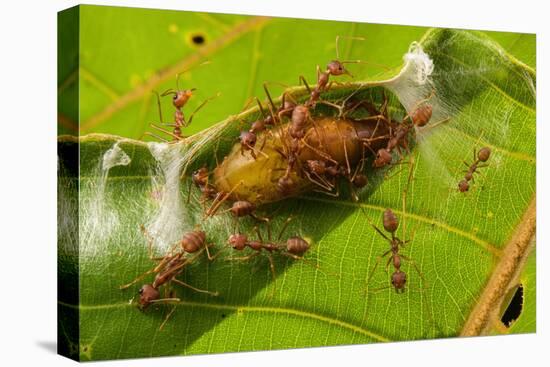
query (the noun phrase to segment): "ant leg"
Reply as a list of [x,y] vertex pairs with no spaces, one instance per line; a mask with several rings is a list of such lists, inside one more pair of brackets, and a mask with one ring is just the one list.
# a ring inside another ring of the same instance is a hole
[[270,293],[270,298],[272,298],[276,292],[276,274],[274,261],[273,256],[270,252],[268,256],[269,262],[270,270],[272,277],[273,284],[273,288],[271,292]]
[[348,184],[352,200],[355,202],[357,202],[359,201],[359,197],[357,195],[356,190],[352,182],[348,176]]
[[253,213],[250,213],[249,215],[256,220],[260,222],[264,222],[269,223],[271,219],[268,217],[262,217],[257,215]]
[[[309,181],[325,190],[330,191],[332,190],[332,187],[327,184],[326,184],[321,181],[316,180],[318,179],[313,178],[309,172],[305,171],[304,172]],[[318,176],[317,174],[316,176]]]
[[144,132],[139,139],[139,140],[143,140],[142,139],[145,135],[150,136],[154,138],[164,142],[166,143],[170,142],[168,140],[164,138],[150,132]]
[[405,260],[409,262],[415,269],[421,278],[424,283],[426,283],[426,280],[424,276],[420,270],[416,262],[412,259],[404,255],[401,255],[400,253],[400,257]]
[[154,269],[152,269],[140,275],[131,282],[127,284],[119,286],[120,291],[121,290],[126,289],[135,284],[147,276],[154,273],[155,272]]
[[[378,256],[376,262],[367,279],[367,283],[370,283],[370,281],[374,274],[379,264],[385,256],[387,256],[391,251],[391,249],[383,253],[382,255]],[[391,260],[391,257],[390,258]]]
[[208,98],[201,103],[191,114],[188,121],[188,122],[183,121],[185,122],[184,125],[186,127],[190,125],[192,121],[195,114],[201,109],[210,101],[220,96],[220,93],[217,94]]
[[450,121],[450,117],[448,117],[446,118],[435,123],[434,123],[422,128],[422,131],[427,131],[432,129],[442,124],[446,123]]
[[[222,254],[222,252],[228,248],[226,247],[225,247],[221,249],[212,256],[210,256],[208,257],[210,261],[213,261]],[[211,244],[208,246],[212,246],[215,244]],[[209,255],[209,251],[207,254]],[[236,233],[238,232],[233,232]]]
[[146,238],[148,243],[148,251],[149,257],[152,261],[154,259],[153,252],[153,242],[154,240],[147,230],[143,224],[141,224],[140,227],[140,229],[142,233]]
[[177,307],[177,305],[174,305],[161,324],[159,328],[159,331],[163,329],[168,320],[172,315],[175,311]]
[[[205,217],[209,217],[215,215],[217,211],[222,204],[222,203],[226,201],[235,190],[243,183],[242,179],[238,184],[237,184],[227,193],[223,196],[223,198],[217,201],[218,202],[214,201],[210,208],[207,210],[206,215]],[[215,200],[219,199],[217,197]]]
[[318,149],[307,143],[307,142],[303,137],[302,142],[304,145],[306,147],[310,149],[319,155],[323,158],[329,161],[334,164],[338,164],[338,162],[332,158],[329,154]]
[[261,243],[265,243],[264,242],[263,238],[260,232],[258,227],[256,226],[255,225],[254,229],[253,229],[258,237],[258,238]]
[[293,219],[292,215],[291,217],[290,215],[285,221],[285,222],[281,228],[277,237],[277,241],[279,241],[281,238],[284,232],[287,228],[289,224]]
[[259,255],[261,253],[257,251],[256,251],[251,254],[244,256],[239,257],[235,257],[227,258],[227,260],[232,261],[247,261]]
[[318,190],[314,190],[312,191],[317,192],[333,197],[339,197],[339,191],[337,187],[336,193],[335,191],[333,194],[332,190],[324,191]]
[[197,288],[189,284],[178,279],[175,278],[171,281],[175,282],[175,283],[193,290],[197,292],[202,293],[208,294],[212,296],[219,296],[219,292],[215,291],[211,291],[203,289]]
[[179,136],[170,131],[167,130],[161,127],[157,126],[153,124],[150,124],[151,127],[166,134],[171,136],[176,140],[182,140],[182,136]]

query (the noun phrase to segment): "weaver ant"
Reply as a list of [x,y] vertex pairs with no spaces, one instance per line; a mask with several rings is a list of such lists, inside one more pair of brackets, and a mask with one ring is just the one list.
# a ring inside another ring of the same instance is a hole
[[470,186],[469,181],[474,182],[474,174],[477,173],[479,168],[483,168],[489,166],[486,164],[479,164],[486,162],[490,157],[491,153],[491,149],[488,147],[483,147],[476,153],[475,147],[473,157],[474,161],[470,166],[466,161],[462,162],[469,168],[465,173],[464,179],[459,182],[458,186],[459,192],[464,192],[468,191]]
[[[390,249],[385,252],[379,257],[368,278],[369,282],[381,260],[386,256],[390,255],[386,264],[386,271],[390,264],[394,267],[394,271],[391,276],[391,285],[397,293],[404,293],[407,280],[407,274],[401,268],[402,260],[405,260],[412,264],[424,282],[425,280],[420,270],[414,261],[400,252],[401,248],[412,241],[411,239],[404,240],[396,236],[396,232],[399,226],[399,219],[392,210],[388,208],[383,213],[383,227],[385,231],[389,233],[392,237],[389,237],[371,221],[367,214],[365,213],[370,224],[378,234],[384,238],[390,244]],[[402,194],[403,212],[403,216],[405,216],[406,206],[406,197],[409,186],[413,176],[414,157],[411,157],[409,164],[409,173],[406,187]],[[405,233],[405,223],[403,223],[403,236]]]
[[[196,90],[196,88],[186,89],[181,89],[179,84],[180,76],[186,72],[187,72],[191,69],[184,70],[176,75],[176,89],[170,88],[162,93],[154,92],[156,96],[160,120],[160,124],[164,126],[173,127],[172,132],[160,126],[154,124],[150,124],[151,127],[172,137],[172,142],[182,141],[185,137],[182,132],[182,128],[186,127],[190,125],[196,113],[206,105],[211,100],[219,96],[219,94],[208,98],[199,105],[191,114],[188,119],[186,119],[182,110]],[[170,123],[164,123],[161,105],[161,97],[164,97],[168,95],[172,95],[172,104],[175,109],[174,117],[174,121]],[[165,142],[169,140],[150,132],[145,132],[144,135],[148,135]],[[204,62],[198,66],[200,66],[210,63],[208,62]]]
[[[156,274],[152,283],[146,283],[140,288],[138,305],[139,309],[143,311],[153,304],[178,302],[181,300],[175,296],[173,290],[169,290],[172,282],[200,293],[205,293],[216,297],[219,293],[197,288],[176,278],[177,276],[181,274],[186,266],[192,263],[201,255],[203,251],[206,251],[210,260],[213,260],[217,255],[211,256],[208,249],[213,244],[207,244],[205,232],[197,230],[185,233],[180,241],[171,247],[168,253],[161,257],[154,257],[152,245],[153,240],[142,225],[141,230],[148,239],[149,251],[149,258],[154,261],[159,261],[156,266],[137,277],[129,283],[119,287],[121,290],[126,289],[138,282],[150,274]],[[162,328],[175,309],[175,306],[166,317],[160,327]],[[166,285],[164,297],[161,297],[159,288]],[[193,257],[188,255],[193,253]],[[180,247],[179,251],[176,247]]]
[[280,122],[282,116],[290,116],[292,109],[297,105],[293,102],[288,100],[285,93],[282,98],[281,106],[276,108],[267,87],[267,83],[263,83],[264,89],[269,101],[269,107],[270,113],[266,114],[262,104],[257,97],[255,99],[262,117],[259,118],[252,123],[250,129],[241,131],[239,139],[241,144],[241,155],[246,151],[250,151],[253,158],[256,159],[257,157],[256,153],[259,153],[267,157],[262,151],[264,144],[265,146],[266,139],[264,139],[262,147],[258,150],[255,148],[257,140],[257,135],[267,129],[267,126],[273,126],[279,122]]
[[271,239],[271,231],[269,227],[269,223],[265,224],[268,226],[268,234],[267,241],[264,240],[257,226],[254,227],[258,240],[250,240],[246,234],[237,233],[229,236],[228,243],[234,250],[241,251],[248,247],[254,251],[252,254],[240,257],[234,257],[229,260],[235,260],[244,261],[249,260],[261,254],[262,251],[267,252],[270,265],[270,270],[274,281],[276,277],[275,270],[275,266],[272,253],[276,252],[291,258],[303,260],[303,255],[309,250],[310,245],[306,240],[299,236],[295,236],[288,238],[286,242],[280,242],[282,236],[292,218],[289,217],[282,226],[275,241]]
[[[401,148],[409,152],[409,135],[417,128],[426,126],[429,122],[432,116],[433,109],[432,105],[426,103],[434,96],[435,90],[428,97],[416,103],[411,112],[406,115],[399,124],[393,124],[387,113],[382,120],[390,126],[390,136],[386,147],[378,150],[376,153],[376,157],[373,163],[373,167],[380,168],[388,165],[392,163],[392,153],[395,149],[402,156]],[[447,122],[449,117],[429,126],[433,128],[440,124]]]
[[386,264],[386,269],[392,264],[395,270],[391,276],[391,284],[397,293],[403,293],[405,289],[405,285],[407,280],[407,276],[405,272],[401,270],[402,259],[410,262],[415,268],[422,278],[423,277],[415,262],[407,256],[399,253],[400,249],[412,240],[402,240],[395,235],[399,225],[399,221],[397,217],[391,209],[386,209],[383,214],[383,226],[386,231],[391,234],[391,239],[375,225],[371,223],[372,227],[390,244],[390,249],[383,253],[378,259],[368,279],[370,281],[380,261],[389,254],[390,256]]

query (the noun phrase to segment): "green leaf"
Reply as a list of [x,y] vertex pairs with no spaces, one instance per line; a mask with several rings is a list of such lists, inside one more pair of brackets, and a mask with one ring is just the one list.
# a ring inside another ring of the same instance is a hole
[[[261,80],[275,80],[293,84],[300,73],[314,81],[314,65],[333,56],[333,34],[370,35],[367,45],[349,46],[350,57],[398,66],[411,41],[420,39],[424,51],[433,59],[434,119],[450,117],[450,122],[420,133],[413,153],[416,164],[403,213],[402,196],[410,172],[394,167],[386,176],[369,168],[370,181],[357,205],[344,194],[335,199],[313,193],[259,208],[267,214],[274,213],[274,234],[291,213],[295,217],[287,232],[307,237],[313,245],[304,262],[275,256],[276,280],[272,281],[266,256],[247,262],[203,259],[187,268],[183,279],[197,287],[220,291],[218,298],[177,288],[181,302],[162,330],[158,330],[170,306],[139,312],[131,301],[140,285],[122,291],[118,288],[153,266],[147,255],[147,242],[139,229],[141,224],[155,225],[166,242],[199,223],[219,251],[234,230],[234,222],[224,214],[203,222],[203,209],[194,199],[187,205],[187,179],[174,175],[165,183],[163,174],[169,167],[160,167],[144,142],[108,135],[60,137],[60,213],[79,212],[79,248],[75,249],[75,217],[60,217],[60,289],[79,289],[79,300],[61,290],[59,306],[68,319],[62,330],[71,351],[85,360],[273,349],[393,341],[488,333],[489,312],[499,309],[514,275],[520,273],[534,231],[535,163],[535,72],[525,65],[481,32],[402,28],[368,25],[210,15],[210,27],[197,20],[212,44],[221,39],[228,42],[207,53],[214,63],[191,71],[192,81],[199,80],[204,99],[221,89],[220,103],[208,104],[190,128],[189,134],[212,124],[183,144],[172,145],[164,162],[184,162],[191,169],[204,163],[215,164],[214,155],[227,155],[241,123],[251,122],[258,114],[254,108],[234,117],[250,95],[261,95]],[[82,87],[82,132],[99,131],[139,137],[147,121],[156,119],[156,111],[143,111],[141,106],[154,106],[145,69],[157,70],[164,65],[184,66],[192,50],[177,47],[188,31],[176,30],[172,47],[163,36],[151,45],[157,52],[134,49],[123,64],[118,53],[129,51],[116,42],[93,45],[95,36],[83,24],[83,54],[88,46],[93,50],[82,61],[82,68],[90,73],[110,69],[113,75],[102,75],[114,92],[113,99],[129,103],[111,105],[105,92],[86,75]],[[389,278],[382,263],[367,283],[378,256],[389,249],[387,243],[372,229],[365,215],[380,227],[382,210],[391,207],[406,225],[404,238],[414,239],[402,252],[416,262],[422,278],[409,261],[402,266],[408,275],[408,290],[402,295],[388,288]],[[356,82],[337,85],[326,98],[335,102],[352,93],[379,101],[382,87],[392,97],[392,114],[401,115],[415,103],[430,90],[413,88],[399,78],[383,82]],[[147,22],[145,29],[168,33],[179,20],[203,16],[168,12],[153,18],[137,13],[125,21],[116,11],[84,6],[82,13],[111,12],[121,30],[129,29],[123,22]],[[489,164],[466,195],[456,191],[464,160],[470,161],[474,147],[489,146],[493,150]],[[120,149],[118,163],[107,172],[101,169],[106,152]],[[223,71],[221,59],[242,65],[242,74]],[[157,90],[172,86],[174,72],[162,74]],[[520,332],[534,331],[534,313],[528,313]],[[534,60],[534,49],[509,51],[525,60]],[[145,82],[133,87],[126,76],[135,74]],[[241,230],[251,232],[254,222],[247,219],[240,224]],[[80,178],[71,173],[79,162]],[[303,88],[294,88],[295,96],[303,95]],[[80,161],[74,155],[79,143]],[[498,277],[506,284],[493,285]],[[71,338],[77,328],[79,340]],[[291,39],[286,48],[279,43]],[[250,56],[250,45],[257,47]]]

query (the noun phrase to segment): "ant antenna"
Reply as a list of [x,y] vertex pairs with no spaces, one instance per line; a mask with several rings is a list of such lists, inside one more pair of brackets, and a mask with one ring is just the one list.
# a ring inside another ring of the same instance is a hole
[[[337,60],[342,64],[351,64],[349,63],[362,64],[371,65],[382,68],[387,71],[391,70],[392,69],[384,65],[372,62],[369,62],[361,60],[344,60],[340,61],[339,50],[339,42],[340,38],[355,40],[365,41],[365,37],[343,36],[337,36],[336,39],[336,52]],[[347,74],[351,76],[352,76],[350,72],[346,70]]]
[[339,51],[339,42],[340,38],[343,38],[353,40],[358,40],[363,41],[366,39],[362,37],[348,36],[342,36],[338,35],[337,37],[336,35],[336,42],[335,40],[336,46],[336,56],[337,60],[340,60]]
[[[181,75],[193,69],[193,68],[203,66],[211,63],[211,61],[207,60],[195,66],[192,66],[176,74],[176,84],[177,90],[180,90],[179,81]],[[196,89],[192,89],[192,91],[194,90]]]

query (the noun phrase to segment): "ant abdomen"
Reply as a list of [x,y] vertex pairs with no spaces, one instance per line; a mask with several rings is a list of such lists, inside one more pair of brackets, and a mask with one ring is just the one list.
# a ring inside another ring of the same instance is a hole
[[206,235],[204,231],[192,231],[184,234],[184,235],[181,241],[181,245],[184,250],[189,253],[193,253],[197,251],[203,247],[205,243],[206,239]]
[[415,126],[421,127],[425,126],[430,120],[431,119],[433,110],[431,105],[428,104],[424,104],[418,108],[411,114],[411,118]]
[[395,232],[397,230],[399,223],[398,219],[391,209],[386,209],[383,214],[383,225],[385,230],[391,233]]
[[293,236],[295,237],[290,237],[287,241],[287,251],[291,254],[299,256],[301,256],[306,252],[309,250],[310,246],[308,242],[302,238],[298,236]]
[[230,210],[232,214],[236,217],[241,217],[252,214],[256,208],[256,206],[250,202],[248,201],[240,200],[234,202]]
[[487,147],[483,147],[478,153],[478,159],[482,162],[486,162],[490,157],[491,153],[491,149]]

